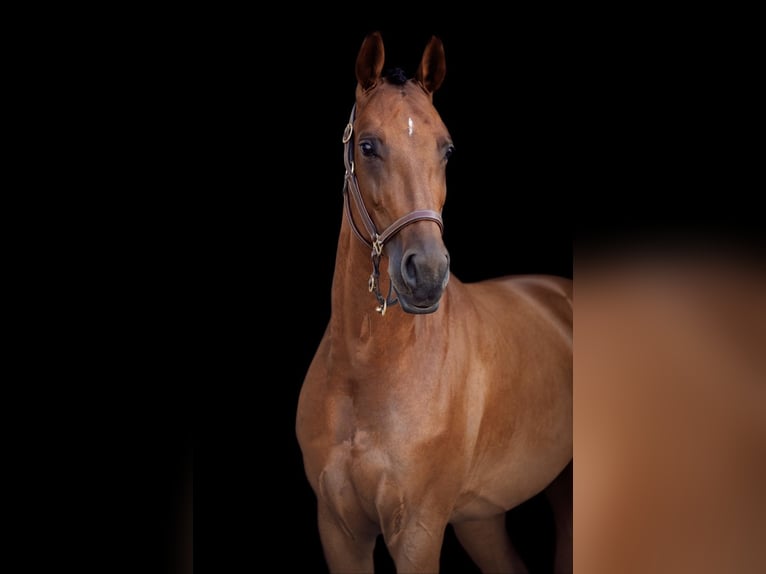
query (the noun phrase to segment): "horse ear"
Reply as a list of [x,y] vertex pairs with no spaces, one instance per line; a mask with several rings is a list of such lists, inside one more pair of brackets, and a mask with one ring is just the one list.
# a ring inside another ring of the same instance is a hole
[[365,91],[375,86],[379,80],[383,68],[385,56],[383,43],[381,34],[377,31],[369,34],[365,37],[357,57],[356,64],[356,74],[357,80],[361,88]]
[[428,93],[432,94],[442,85],[446,72],[445,54],[443,45],[440,39],[436,36],[432,36],[424,51],[421,61],[415,76],[416,79]]

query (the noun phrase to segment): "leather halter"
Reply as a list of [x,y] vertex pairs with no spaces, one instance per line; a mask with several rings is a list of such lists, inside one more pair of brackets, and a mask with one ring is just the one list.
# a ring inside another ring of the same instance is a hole
[[[396,303],[398,299],[389,299],[394,284],[390,283],[388,296],[384,298],[380,292],[378,279],[379,275],[379,263],[386,242],[402,229],[412,223],[423,220],[436,221],[443,233],[443,222],[440,214],[436,211],[423,209],[415,210],[397,219],[380,234],[364,204],[355,172],[354,155],[354,149],[352,144],[353,126],[355,118],[356,103],[352,108],[349,121],[343,133],[345,173],[343,190],[344,200],[344,210],[354,233],[371,251],[373,270],[368,283],[369,292],[373,292],[378,302],[377,311],[384,315],[388,306]],[[370,239],[366,238],[358,228],[353,218],[348,198],[349,190],[359,212],[364,226]]]

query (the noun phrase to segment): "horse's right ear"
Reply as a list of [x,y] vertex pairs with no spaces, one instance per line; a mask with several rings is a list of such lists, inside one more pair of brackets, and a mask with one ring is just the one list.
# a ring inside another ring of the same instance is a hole
[[358,83],[363,91],[367,91],[376,85],[380,78],[384,63],[385,58],[383,42],[381,34],[377,31],[369,34],[365,37],[357,57],[356,64],[356,75]]

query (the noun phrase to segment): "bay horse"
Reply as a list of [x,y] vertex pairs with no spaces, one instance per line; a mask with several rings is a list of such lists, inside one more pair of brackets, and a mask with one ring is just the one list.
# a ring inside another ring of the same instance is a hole
[[375,543],[380,533],[398,572],[438,572],[446,527],[451,524],[459,542],[482,572],[524,572],[525,564],[507,534],[504,513],[543,491],[548,495],[556,519],[556,571],[572,571],[572,279],[547,275],[515,275],[464,283],[450,273],[450,257],[443,241],[442,209],[446,199],[446,166],[453,149],[451,137],[433,103],[433,94],[441,87],[446,73],[444,45],[436,35],[427,43],[414,77],[407,77],[399,70],[382,76],[385,57],[381,33],[367,34],[357,55],[355,102],[344,135],[344,207],[333,274],[330,319],[303,383],[297,406],[296,431],[307,478],[317,498],[318,532],[330,572],[373,572]]

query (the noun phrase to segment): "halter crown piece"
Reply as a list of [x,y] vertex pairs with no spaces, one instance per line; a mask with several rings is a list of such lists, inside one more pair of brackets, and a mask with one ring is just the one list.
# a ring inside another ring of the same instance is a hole
[[[388,306],[397,304],[398,298],[390,299],[393,285],[390,279],[387,297],[382,296],[379,286],[379,265],[385,243],[398,232],[409,224],[422,220],[435,221],[443,232],[443,224],[441,216],[438,212],[431,210],[415,210],[401,217],[395,221],[380,234],[366,208],[363,201],[354,169],[354,151],[352,143],[353,125],[355,117],[356,103],[352,108],[349,120],[343,134],[345,173],[343,191],[345,213],[355,234],[371,251],[373,269],[368,282],[368,288],[374,295],[379,303],[375,310],[384,315]],[[349,191],[361,215],[363,224],[370,238],[369,240],[362,234],[354,221],[349,202]]]

